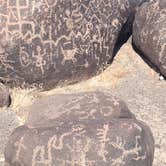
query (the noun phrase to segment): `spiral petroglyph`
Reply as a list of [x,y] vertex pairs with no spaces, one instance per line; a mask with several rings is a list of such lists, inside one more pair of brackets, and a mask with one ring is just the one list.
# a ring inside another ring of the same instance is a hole
[[85,78],[91,77],[106,66],[107,62],[113,58],[113,51],[119,34],[123,26],[128,19],[135,11],[135,7],[139,6],[144,0],[76,0],[22,0],[0,0],[0,58],[0,71],[0,78],[19,85],[24,82],[28,84],[40,84],[48,88],[56,85],[60,82],[75,82]]

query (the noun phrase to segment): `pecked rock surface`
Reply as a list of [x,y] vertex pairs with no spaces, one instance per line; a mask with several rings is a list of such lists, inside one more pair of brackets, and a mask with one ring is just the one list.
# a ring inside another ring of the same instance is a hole
[[[77,0],[33,0],[35,1],[27,0],[22,1],[16,0],[1,0],[0,5],[0,78],[5,81],[13,85],[32,84],[39,85],[47,89],[58,84],[73,83],[92,76],[103,69],[106,66],[107,62],[113,59],[114,48],[117,40],[122,28],[126,22],[132,18],[136,7],[142,4],[146,0]],[[130,20],[127,26],[131,25]],[[128,35],[128,28],[125,28]]]
[[[124,103],[110,94],[101,92],[86,92],[84,93],[78,93],[65,95],[61,94],[53,97],[52,100],[58,102],[52,103],[50,97],[46,97],[38,101],[31,107],[32,111],[25,125],[16,129],[11,136],[6,148],[5,157],[7,165],[16,166],[22,165],[27,166],[49,165],[50,166],[67,166],[77,165],[81,166],[88,165],[98,166],[100,165],[105,166],[109,165],[114,166],[152,166],[154,151],[154,144],[153,137],[149,128],[143,123],[135,119],[135,118],[130,112]],[[42,102],[49,100],[50,107],[47,107],[47,111],[42,105]],[[49,115],[44,117],[42,113]],[[33,117],[37,115],[39,117]]]
[[136,12],[135,21],[133,27],[133,43],[137,50],[141,52],[144,58],[148,61],[149,61],[152,66],[156,67],[156,69],[166,77],[166,1],[164,0],[157,0],[152,2],[143,4],[139,9],[137,13]]
[[134,118],[134,116],[129,110],[126,105],[123,101],[121,101],[114,96],[107,92],[103,93],[99,91],[95,92],[89,92],[69,93],[65,93],[55,94],[52,96],[42,97],[36,101],[33,105],[28,108],[27,108],[26,112],[30,112],[26,121],[26,125],[33,127],[44,127],[49,126],[49,127],[57,125],[62,122],[73,121],[77,119],[82,120],[89,119],[93,120],[94,119],[98,120],[103,119],[101,120],[107,121],[112,118]]

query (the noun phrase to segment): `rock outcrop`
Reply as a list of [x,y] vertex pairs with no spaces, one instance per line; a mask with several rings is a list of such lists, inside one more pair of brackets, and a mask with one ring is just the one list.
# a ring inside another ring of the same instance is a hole
[[[63,94],[57,95],[52,98],[48,97],[39,100],[30,108],[31,110],[29,117],[25,125],[16,129],[11,136],[6,148],[5,157],[6,161],[9,166],[21,166],[19,165],[30,166],[44,165],[55,166],[67,166],[77,165],[81,166],[88,165],[98,166],[101,165],[105,166],[109,165],[114,166],[152,166],[154,151],[154,141],[150,129],[143,123],[137,120],[129,110],[126,105],[115,97],[108,93],[98,92],[86,92],[88,93],[68,94]],[[49,107],[44,107],[44,101],[48,103]]]
[[22,1],[16,0],[8,0],[10,1],[1,0],[0,5],[0,76],[3,81],[10,83],[14,86],[17,85],[28,84],[41,87],[48,89],[59,84],[59,85],[74,83],[90,77],[101,71],[106,67],[107,63],[113,59],[114,49],[122,28],[129,19],[130,21],[126,26],[124,34],[129,35],[132,30],[128,30],[136,8],[147,0],[80,0],[76,1],[70,0],[63,0],[59,1],[55,0],[26,0]]
[[166,1],[164,0],[155,0],[153,1],[148,3],[144,3],[139,9],[136,14],[134,23],[133,28],[133,42],[134,46],[136,49],[149,64],[153,67],[165,77],[166,77]]

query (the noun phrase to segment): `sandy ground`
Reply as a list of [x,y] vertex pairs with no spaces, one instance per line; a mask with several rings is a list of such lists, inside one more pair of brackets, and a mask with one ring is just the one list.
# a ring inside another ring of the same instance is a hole
[[115,94],[125,101],[130,109],[137,117],[139,119],[147,123],[150,127],[153,133],[155,140],[155,157],[153,166],[166,166],[166,100],[166,81],[162,80],[159,80],[159,75],[150,68],[134,51],[129,41],[120,49],[112,65],[106,69],[103,73],[89,80],[70,86],[63,88],[57,88],[50,91],[44,92],[41,93],[34,89],[26,89],[22,90],[17,88],[12,90],[11,89],[13,102],[9,109],[0,109],[0,166],[3,166],[4,160],[3,154],[4,148],[9,136],[14,128],[24,123],[28,113],[23,109],[29,106],[37,98],[44,95],[51,95],[62,92],[69,93],[75,91],[89,91],[103,88],[108,90]]

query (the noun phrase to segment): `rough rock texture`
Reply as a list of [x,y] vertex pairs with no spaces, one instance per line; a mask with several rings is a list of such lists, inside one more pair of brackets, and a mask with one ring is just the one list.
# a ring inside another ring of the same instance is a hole
[[[28,166],[46,165],[53,166],[67,166],[77,165],[82,166],[87,165],[100,166],[98,165],[106,166],[108,165],[115,166],[119,165],[124,166],[152,166],[154,151],[154,144],[153,137],[149,128],[143,123],[135,119],[123,102],[121,107],[121,101],[107,93],[103,94],[102,92],[86,93],[68,95],[65,100],[63,95],[55,96],[52,101],[57,98],[59,104],[55,103],[54,108],[52,103],[51,107],[47,107],[48,119],[43,119],[43,123],[42,125],[39,117],[35,120],[40,123],[34,123],[34,119],[32,118],[34,110],[30,113],[31,115],[25,126],[20,127],[15,130],[11,136],[6,148],[5,157],[7,164],[13,166],[13,165],[17,166],[21,165]],[[38,116],[42,116],[40,110],[36,109]],[[52,118],[48,116],[53,114]],[[37,107],[35,103],[33,107]]]
[[10,95],[9,90],[6,86],[1,83],[0,84],[0,107],[9,106],[10,102]]
[[33,127],[41,127],[41,126],[45,127],[57,125],[61,122],[73,121],[76,119],[82,120],[87,119],[108,120],[112,118],[134,118],[134,116],[129,110],[126,105],[123,101],[121,101],[114,96],[107,92],[103,93],[99,91],[100,92],[93,92],[71,93],[57,94],[45,97],[40,97],[42,98],[38,99],[28,108],[24,111],[30,112],[26,121],[26,125]]
[[1,163],[2,157],[3,152],[4,154],[4,149],[9,137],[15,128],[19,126],[20,124],[19,118],[18,117],[15,112],[14,112],[10,109],[8,109],[6,110],[1,111],[0,109],[0,166],[4,165]]
[[164,0],[158,0],[148,3],[146,3],[141,6],[136,14],[135,21],[133,27],[133,42],[135,47],[149,63],[153,66],[166,77],[166,1]]
[[59,1],[55,0],[26,0],[22,1],[18,0],[1,0],[0,5],[0,77],[5,81],[15,84],[21,84],[25,82],[29,84],[35,84],[48,88],[56,85],[59,83],[72,83],[94,75],[98,71],[102,70],[109,60],[113,58],[114,47],[121,30],[126,21],[132,16],[135,11],[135,7],[139,5],[146,0],[77,0],[63,0]]
[[[19,88],[15,88],[12,91],[12,101],[11,109],[15,110],[17,118],[18,118],[21,124],[24,124],[28,111],[24,110],[28,105],[39,98],[38,96],[54,95],[58,93],[71,93],[81,91],[95,91],[103,87],[109,89],[108,91],[113,91],[112,95],[115,94],[124,100],[127,104],[130,110],[135,114],[137,118],[145,122],[151,128],[155,141],[155,154],[154,159],[153,166],[166,166],[166,128],[162,126],[166,126],[166,101],[165,103],[166,95],[166,81],[160,81],[158,73],[154,72],[135,52],[132,48],[130,42],[123,45],[114,60],[112,64],[101,74],[86,81],[73,85],[61,88],[56,88],[51,90],[47,92],[37,92],[31,89],[24,90]],[[12,117],[10,113],[4,119],[3,115],[6,114],[2,108],[0,108],[1,115],[0,116],[4,120],[0,120],[0,165],[4,165],[4,153],[3,148],[6,144],[8,139],[8,135],[10,135],[12,131],[8,133],[6,132],[12,127],[16,128],[18,126],[12,124]],[[33,100],[30,99],[33,98]]]

